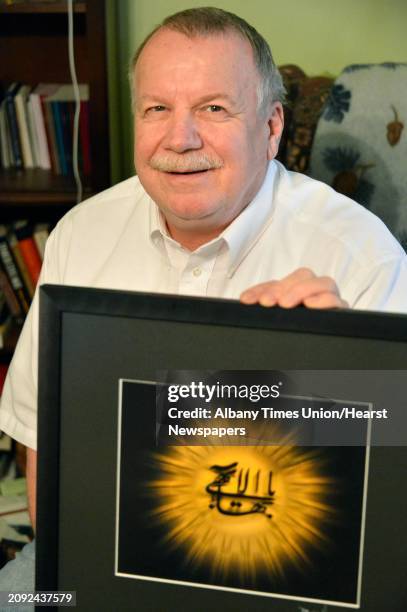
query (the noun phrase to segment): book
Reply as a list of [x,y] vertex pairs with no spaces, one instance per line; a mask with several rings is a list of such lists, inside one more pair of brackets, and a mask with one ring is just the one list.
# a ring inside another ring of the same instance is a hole
[[[49,102],[51,101],[60,102],[75,102],[74,88],[72,84],[53,84],[54,90],[47,95],[45,99]],[[87,83],[79,84],[79,91],[80,101],[89,101],[89,87]]]
[[[44,103],[47,105],[52,105],[54,124],[55,139],[61,174],[69,173],[69,158],[72,158],[72,149],[73,133],[72,124],[65,120],[63,112],[60,103],[69,103],[74,104],[75,100],[74,89],[72,84],[58,84],[55,91],[44,97]],[[83,83],[79,85],[79,95],[82,109],[82,103],[88,103],[89,97],[89,85]],[[83,144],[80,136],[81,130],[81,126],[79,126],[79,143]],[[67,135],[68,123],[70,127],[71,134]],[[87,133],[86,129],[89,125],[89,122],[85,125],[85,138]],[[64,130],[65,132],[65,140],[64,137]]]
[[9,307],[10,312],[12,316],[18,323],[22,323],[24,317],[24,313],[20,304],[14,292],[13,288],[0,260],[0,290],[3,291],[4,295]]
[[19,248],[25,264],[27,268],[34,287],[36,286],[41,271],[42,261],[32,235],[32,229],[27,220],[22,220],[13,223],[13,229],[17,238]]
[[9,315],[6,321],[5,321],[1,323],[0,321],[0,350],[4,348],[5,347],[6,339],[8,333],[10,328],[11,328],[12,320],[11,315]]
[[43,100],[43,108],[44,112],[46,129],[48,137],[49,138],[51,163],[54,174],[61,175],[61,169],[58,152],[57,142],[54,121],[52,110],[50,105]]
[[0,103],[0,149],[1,163],[3,168],[7,169],[11,167],[13,163],[13,160],[11,150],[11,143],[5,105],[7,105],[4,98]]
[[72,156],[73,158],[73,126],[74,104],[73,102],[64,102],[62,101],[57,103],[59,106],[62,128],[63,142],[67,168],[67,174],[72,176],[73,172]]
[[16,265],[10,248],[7,239],[7,229],[5,225],[0,225],[0,259],[6,274],[14,291],[14,293],[20,304],[24,315],[28,312],[30,303],[28,295],[26,292],[21,275]]
[[34,295],[35,290],[35,286],[21,250],[19,242],[12,228],[8,228],[7,239],[10,247],[13,254],[14,260],[19,270],[22,279],[25,286],[26,291],[30,299],[32,299]]
[[38,162],[40,167],[47,170],[51,170],[51,162],[48,142],[41,100],[42,85],[38,85],[30,94],[29,103],[31,107],[34,123],[38,148]]
[[[60,173],[59,163],[57,157],[57,149],[52,115],[51,110],[45,103],[46,98],[56,92],[60,85],[55,83],[39,83],[34,89],[30,96],[33,102],[35,109],[35,115],[39,128],[42,133],[41,140],[41,147],[44,158],[42,167],[45,169],[52,169],[55,175]],[[44,134],[46,142],[44,142]],[[42,125],[44,129],[42,130]]]
[[16,110],[14,102],[14,97],[20,86],[20,83],[14,82],[8,88],[5,95],[5,105],[8,125],[10,134],[11,148],[13,156],[13,165],[17,168],[23,168],[22,150],[21,147],[19,131],[17,121]]
[[34,168],[34,161],[27,114],[27,98],[30,88],[28,85],[21,85],[15,93],[14,98],[14,102],[16,113],[16,117],[20,140],[23,164],[24,168]]
[[[28,85],[14,82],[6,90],[3,103],[0,96],[0,161],[4,168],[40,168],[51,170],[58,175],[69,176],[73,174],[73,140],[76,103],[72,84],[48,83],[40,83],[33,89]],[[78,150],[77,154],[80,171],[86,176],[91,175],[91,163],[89,121],[89,85],[82,82],[79,86],[80,108],[79,119]]]
[[52,100],[50,101],[46,100],[46,104],[50,105],[51,110],[53,119],[55,134],[56,137],[57,153],[62,176],[68,176],[68,168],[66,156],[66,152],[64,142],[63,130],[62,117],[60,105],[58,102]]
[[40,167],[39,150],[39,144],[38,140],[36,127],[34,113],[30,98],[31,97],[27,96],[26,103],[26,107],[30,141],[32,150],[33,157],[34,167]]

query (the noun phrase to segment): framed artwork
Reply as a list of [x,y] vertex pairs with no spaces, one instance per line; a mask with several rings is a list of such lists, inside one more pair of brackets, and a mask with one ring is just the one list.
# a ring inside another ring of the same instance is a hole
[[407,316],[347,311],[286,310],[244,306],[235,301],[192,298],[49,285],[41,288],[40,326],[37,555],[37,590],[76,591],[77,610],[163,610],[231,610],[305,612],[359,609],[366,612],[407,610],[407,591],[404,578],[407,555],[407,496],[404,481],[407,465],[405,413],[407,346]]

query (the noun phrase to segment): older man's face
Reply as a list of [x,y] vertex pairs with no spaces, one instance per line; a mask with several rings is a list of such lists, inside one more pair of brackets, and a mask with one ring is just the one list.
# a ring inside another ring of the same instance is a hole
[[203,242],[217,235],[234,219],[256,194],[264,178],[268,160],[276,154],[282,127],[282,107],[277,102],[266,114],[258,112],[257,90],[259,79],[249,43],[233,33],[216,36],[190,38],[182,34],[163,28],[151,38],[142,52],[136,67],[135,136],[135,162],[138,175],[143,186],[162,211],[171,234],[182,242],[182,236],[186,234],[202,235]]

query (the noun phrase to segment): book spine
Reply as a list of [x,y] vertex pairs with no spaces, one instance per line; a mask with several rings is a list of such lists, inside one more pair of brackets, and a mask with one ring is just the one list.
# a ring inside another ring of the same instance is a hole
[[47,170],[51,170],[51,162],[45,124],[41,102],[40,96],[37,94],[30,94],[30,98],[33,114],[39,149],[39,161],[40,167]]
[[21,169],[23,168],[23,164],[19,131],[17,122],[16,111],[14,103],[14,95],[9,91],[8,91],[5,98],[7,118],[9,127],[12,151],[13,150],[14,166]]
[[71,129],[70,108],[73,104],[70,102],[59,102],[60,115],[62,128],[64,149],[68,176],[73,174],[72,158],[73,146],[73,130]]
[[51,106],[54,123],[55,132],[56,136],[56,141],[59,160],[60,161],[61,173],[64,177],[68,175],[68,170],[65,152],[64,145],[63,132],[62,121],[59,102],[51,101]]
[[30,98],[26,97],[26,104],[27,116],[29,131],[30,140],[33,157],[34,167],[40,167],[40,155],[39,144],[36,126],[33,108]]
[[18,247],[29,274],[29,276],[35,289],[41,271],[42,261],[32,236],[31,228],[24,222],[16,222],[13,227],[18,243]]
[[23,320],[24,314],[21,306],[14,292],[13,288],[0,260],[0,288],[3,292],[8,305],[10,311],[14,319],[19,322]]
[[5,339],[9,329],[11,321],[11,317],[9,313],[7,318],[0,322],[0,349],[4,348],[5,343]]
[[10,157],[10,143],[6,113],[4,100],[0,106],[0,146],[1,160],[3,168],[6,169],[10,168],[12,161]]
[[59,162],[56,139],[54,123],[51,107],[51,103],[42,100],[42,105],[44,113],[45,121],[46,131],[48,138],[49,150],[50,152],[52,169],[55,174],[59,175],[61,174],[61,170]]
[[31,278],[35,287],[37,283],[40,275],[41,270],[42,262],[34,241],[32,238],[27,238],[19,241],[19,246],[24,260],[29,272]]
[[4,234],[0,234],[0,257],[5,271],[8,277],[15,294],[21,306],[23,312],[26,314],[29,309],[29,300],[26,294],[22,280],[14,261],[8,244]]
[[18,92],[15,96],[14,100],[16,112],[17,123],[20,136],[20,141],[24,168],[34,168],[34,163],[29,134],[29,130],[25,105],[25,97],[23,92]]
[[12,252],[16,266],[17,266],[29,297],[31,299],[33,298],[35,290],[35,286],[31,277],[31,275],[22,253],[19,242],[15,234],[11,231],[9,231],[7,237],[8,242]]

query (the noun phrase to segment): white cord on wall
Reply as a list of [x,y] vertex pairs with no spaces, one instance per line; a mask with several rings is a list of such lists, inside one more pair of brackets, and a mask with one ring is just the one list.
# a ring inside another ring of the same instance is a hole
[[75,110],[73,126],[73,149],[72,160],[73,170],[77,191],[77,203],[82,202],[83,188],[79,171],[78,158],[79,136],[80,101],[80,93],[77,79],[74,52],[74,37],[73,0],[67,0],[68,8],[68,43],[69,63],[71,79],[73,87],[75,103]]

